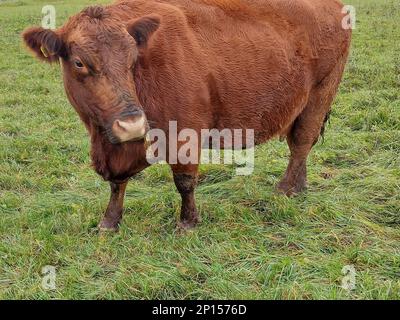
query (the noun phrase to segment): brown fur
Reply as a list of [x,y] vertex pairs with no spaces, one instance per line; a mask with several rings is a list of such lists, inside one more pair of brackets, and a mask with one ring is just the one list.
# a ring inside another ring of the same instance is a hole
[[[351,32],[342,28],[342,4],[336,0],[134,0],[121,1],[105,7],[91,7],[74,16],[61,28],[53,32],[39,28],[28,29],[23,35],[25,42],[39,58],[52,62],[61,58],[67,95],[91,135],[93,165],[98,173],[114,183],[122,183],[148,166],[143,141],[112,144],[107,129],[111,121],[119,117],[124,110],[141,110],[146,114],[150,127],[163,129],[168,134],[168,120],[178,121],[178,129],[191,128],[198,132],[202,129],[255,129],[256,144],[263,143],[276,136],[287,136],[292,158],[287,171],[278,188],[287,195],[299,192],[306,186],[306,160],[309,152],[324,127],[324,123],[339,85],[349,51]],[[197,177],[197,165],[178,165],[171,167],[178,177]],[[73,66],[77,56],[86,66],[78,72]],[[194,212],[193,186],[192,195],[187,196],[188,210]],[[45,58],[40,50],[43,45],[51,55]],[[176,178],[178,190],[183,178]],[[182,218],[192,215],[183,213]]]

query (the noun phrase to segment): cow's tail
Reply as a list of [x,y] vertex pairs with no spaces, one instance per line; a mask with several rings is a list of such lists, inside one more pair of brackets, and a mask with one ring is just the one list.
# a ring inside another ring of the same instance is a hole
[[331,114],[331,109],[326,115],[323,123],[321,128],[320,135],[321,139],[322,137],[322,142],[323,144],[325,140],[324,137],[326,126],[327,123],[329,122]]

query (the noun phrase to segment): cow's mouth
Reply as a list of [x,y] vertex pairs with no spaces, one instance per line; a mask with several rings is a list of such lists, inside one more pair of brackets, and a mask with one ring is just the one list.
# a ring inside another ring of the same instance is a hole
[[130,142],[143,140],[148,132],[149,128],[146,117],[143,111],[139,110],[135,111],[127,111],[121,114],[118,118],[113,121],[111,125],[106,131],[108,138],[112,144],[120,144],[126,142]]

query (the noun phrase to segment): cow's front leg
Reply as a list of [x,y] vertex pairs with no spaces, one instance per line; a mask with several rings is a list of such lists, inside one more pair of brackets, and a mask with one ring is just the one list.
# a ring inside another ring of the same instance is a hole
[[178,228],[183,230],[187,230],[191,229],[195,227],[199,221],[199,215],[196,208],[195,201],[194,191],[197,185],[198,178],[196,173],[174,173],[174,181],[177,188],[181,196],[182,200],[180,221],[178,224]]
[[128,182],[120,183],[116,183],[110,182],[111,191],[111,195],[109,203],[107,209],[103,218],[99,225],[99,231],[117,231],[119,227],[119,224],[122,218],[124,197],[125,196],[125,192]]

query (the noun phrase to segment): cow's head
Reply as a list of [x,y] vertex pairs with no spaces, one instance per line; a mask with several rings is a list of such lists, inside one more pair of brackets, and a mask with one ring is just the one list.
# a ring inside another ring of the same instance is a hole
[[155,15],[151,15],[139,18],[124,24],[107,12],[106,8],[97,6],[88,8],[72,18],[61,28],[54,31],[37,27],[30,28],[24,31],[23,38],[26,44],[36,55],[40,59],[50,63],[59,61],[62,66],[65,90],[71,103],[89,128],[95,127],[104,132],[107,136],[111,143],[115,144],[143,139],[148,129],[146,117],[137,97],[133,70],[140,55],[144,54],[149,41],[154,32],[159,28],[160,18]]

